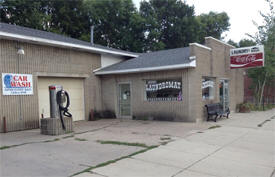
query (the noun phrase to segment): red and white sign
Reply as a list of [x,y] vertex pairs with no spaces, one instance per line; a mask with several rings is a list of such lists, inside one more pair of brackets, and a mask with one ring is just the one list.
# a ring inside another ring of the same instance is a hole
[[230,52],[230,68],[232,69],[239,68],[258,67],[264,66],[264,46],[262,45],[258,46],[254,46],[241,48],[231,49]]
[[2,87],[3,95],[32,95],[33,93],[33,88],[32,75],[30,74],[24,74],[6,73],[2,73]]

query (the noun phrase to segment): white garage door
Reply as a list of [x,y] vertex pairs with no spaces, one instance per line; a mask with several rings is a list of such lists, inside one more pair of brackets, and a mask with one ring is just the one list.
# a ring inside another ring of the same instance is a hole
[[50,78],[46,77],[48,78],[39,78],[38,81],[38,89],[39,105],[39,109],[40,119],[42,114],[43,114],[44,118],[49,117],[50,117],[49,95],[49,88],[48,90],[49,85],[57,84],[58,85],[62,85],[64,90],[65,90],[69,93],[70,101],[69,111],[72,115],[73,117],[73,121],[84,120],[85,120],[84,105],[84,96],[83,79],[65,78]]

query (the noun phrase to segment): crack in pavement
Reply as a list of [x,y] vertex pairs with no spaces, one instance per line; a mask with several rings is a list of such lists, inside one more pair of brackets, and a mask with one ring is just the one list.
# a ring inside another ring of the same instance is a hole
[[[63,135],[63,137],[60,137],[52,139],[47,140],[35,141],[29,142],[18,144],[0,146],[0,150],[4,150],[20,146],[32,144],[45,143],[51,142],[60,141],[63,139],[75,138],[74,137],[74,135],[84,134],[86,133],[98,131],[104,129],[105,129],[112,126],[121,123],[119,122],[115,122],[117,123],[112,123],[103,127],[102,127],[95,129],[85,131],[81,132],[72,133]],[[56,140],[57,139],[59,140]]]
[[[177,173],[171,176],[172,177],[174,177],[179,174],[186,170],[187,170],[196,164],[204,160],[214,154],[221,150],[227,146],[235,142],[243,137],[249,133],[251,131],[248,131],[241,136],[226,144],[222,146],[215,151],[211,153],[197,161],[183,169]],[[274,168],[273,172],[272,172],[270,177],[274,177],[273,176],[275,173],[275,168]],[[274,119],[275,117],[275,116],[273,116],[269,119]],[[249,129],[256,129],[253,127],[249,127]],[[236,126],[230,126],[232,127],[236,127]],[[243,128],[241,127],[237,127],[238,128]]]
[[274,177],[275,175],[275,167],[273,171],[270,176],[270,177]]

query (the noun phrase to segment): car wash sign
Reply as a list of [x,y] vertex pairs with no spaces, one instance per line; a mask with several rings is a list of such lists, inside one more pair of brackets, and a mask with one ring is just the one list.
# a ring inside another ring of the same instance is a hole
[[230,67],[231,69],[240,68],[256,67],[260,67],[264,66],[264,46],[260,45],[262,46],[256,46],[241,48],[231,49],[230,52]]
[[33,86],[32,75],[30,74],[22,74],[6,73],[2,73],[2,87],[3,95],[32,95],[33,93]]

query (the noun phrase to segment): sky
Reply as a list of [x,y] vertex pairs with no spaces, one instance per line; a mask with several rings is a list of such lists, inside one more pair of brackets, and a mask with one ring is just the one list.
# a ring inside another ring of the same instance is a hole
[[[231,39],[236,42],[238,42],[243,38],[249,39],[246,33],[253,35],[257,32],[257,27],[253,23],[253,19],[257,24],[262,24],[263,18],[260,16],[259,11],[264,13],[269,11],[269,7],[268,3],[264,0],[186,0],[187,5],[194,5],[195,9],[195,15],[199,15],[202,13],[207,13],[211,11],[218,12],[226,12],[230,19],[230,25],[231,23],[230,30],[227,32],[223,33],[224,41]],[[139,3],[143,0],[132,0],[139,9]],[[275,6],[275,0],[271,0],[273,3]]]

